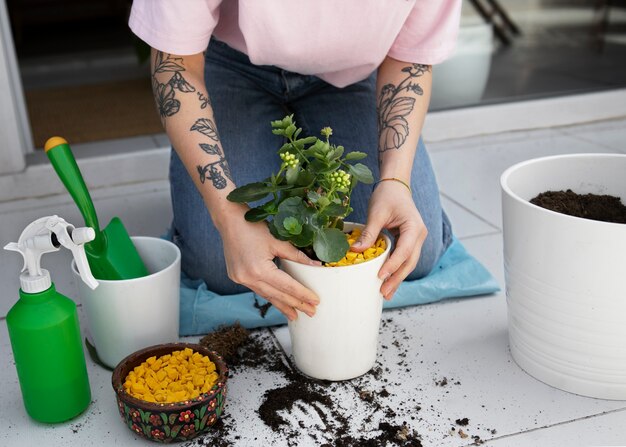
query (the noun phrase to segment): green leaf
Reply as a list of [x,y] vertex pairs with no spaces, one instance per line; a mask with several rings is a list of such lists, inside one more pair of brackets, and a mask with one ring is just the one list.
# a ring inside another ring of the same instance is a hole
[[307,137],[300,139],[296,140],[295,143],[303,145],[312,144],[319,140],[316,138],[318,137],[310,136],[311,137]]
[[341,231],[335,228],[326,228],[316,232],[313,244],[314,251],[319,259],[324,262],[336,262],[343,258],[349,249],[349,245],[345,234]]
[[308,186],[312,184],[315,179],[315,175],[312,173],[304,169],[299,172],[298,178],[296,184],[300,186]]
[[[258,222],[263,220],[270,216],[274,215],[276,213],[267,210],[263,206],[259,207],[253,208],[246,212],[244,216],[246,221],[253,222]],[[273,203],[274,202],[268,202]]]
[[284,236],[279,233],[277,229],[274,221],[270,221],[272,222],[268,222],[268,228],[273,237],[277,239],[282,241],[286,241],[289,240],[289,236]]
[[331,160],[334,160],[341,157],[343,154],[344,150],[343,146],[338,146],[332,151],[332,155],[330,157]]
[[227,197],[229,201],[240,203],[252,202],[263,198],[267,196],[271,191],[267,184],[260,182],[255,182],[237,188],[229,193]]
[[293,124],[289,124],[285,129],[285,136],[288,136],[286,137],[291,138],[296,131],[297,129],[295,125]]
[[354,165],[348,165],[350,174],[359,181],[366,184],[370,184],[374,182],[373,175],[370,169],[365,165],[361,163],[358,163]]
[[300,170],[298,166],[294,168],[290,167],[289,167],[286,172],[285,177],[288,185],[294,185],[298,179],[299,174]]
[[347,215],[348,207],[338,204],[333,203],[324,208],[323,213],[328,216],[339,217]]
[[305,224],[307,225],[302,226],[302,230],[300,234],[292,236],[290,239],[290,242],[297,247],[303,248],[304,247],[308,247],[312,245],[314,239],[315,231],[311,225]]
[[291,197],[284,200],[279,204],[277,213],[273,220],[274,226],[277,231],[277,233],[286,238],[290,238],[291,234],[287,230],[284,224],[286,218],[293,217],[301,223],[301,217],[305,214],[306,207],[301,197]]
[[312,171],[319,174],[323,174],[333,172],[337,170],[341,165],[340,161],[336,161],[328,163],[318,160],[313,160],[309,165]]
[[356,151],[352,151],[347,154],[345,158],[346,161],[354,161],[363,159],[367,157],[367,154],[363,152]]
[[268,194],[289,188],[289,185],[274,185],[264,182],[254,182],[237,188],[229,193],[227,197],[228,200],[233,202],[242,203],[253,202],[261,199],[267,196]]
[[330,202],[328,198],[325,196],[321,196],[318,200],[318,205],[323,208],[329,206]]
[[315,191],[308,191],[307,193],[307,197],[311,203],[317,203],[318,201],[322,196],[320,196],[320,194]]
[[308,188],[306,187],[294,187],[289,189],[288,189],[283,192],[284,197],[288,198],[291,197],[298,197],[303,198],[308,190]]
[[299,235],[302,231],[303,228],[301,223],[300,223],[296,217],[290,216],[292,217],[288,217],[283,220],[283,227],[287,230],[290,235]]

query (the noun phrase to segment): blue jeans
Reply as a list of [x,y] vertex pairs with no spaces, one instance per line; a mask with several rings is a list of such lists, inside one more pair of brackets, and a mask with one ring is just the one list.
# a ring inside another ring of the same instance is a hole
[[[303,135],[318,135],[322,127],[329,126],[333,129],[332,143],[344,145],[346,149],[367,152],[368,156],[363,162],[369,166],[375,178],[379,178],[378,155],[378,141],[375,74],[364,80],[341,89],[333,86],[314,76],[305,76],[270,66],[254,66],[247,56],[212,38],[206,54],[205,79],[221,140],[235,183],[241,185],[266,178],[279,168],[278,149],[283,143],[283,138],[272,134],[270,122],[293,113],[298,126],[303,128]],[[220,294],[231,294],[249,291],[246,287],[235,283],[228,278],[221,240],[201,197],[177,154],[172,150],[170,168],[171,195],[174,215],[173,228],[173,239],[182,251],[182,269],[191,278],[205,280],[208,289]],[[428,274],[451,242],[452,234],[449,221],[441,207],[437,183],[424,145],[420,138],[413,167],[411,185],[415,203],[429,232],[421,253],[419,263],[407,279],[418,279]],[[359,184],[352,195],[351,204],[354,210],[347,220],[366,223],[368,202],[372,189],[370,185]]]

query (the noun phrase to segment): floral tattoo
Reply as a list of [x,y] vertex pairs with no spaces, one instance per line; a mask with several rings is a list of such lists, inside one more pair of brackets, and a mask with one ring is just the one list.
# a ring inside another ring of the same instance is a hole
[[197,165],[197,169],[201,183],[204,184],[206,180],[210,180],[216,189],[224,189],[227,185],[227,179],[233,182],[231,171],[222,151],[219,146],[219,137],[216,126],[210,119],[204,118],[199,118],[189,130],[199,132],[213,140],[217,144],[208,144],[202,143],[198,145],[206,154],[218,156],[218,160],[203,165]]
[[[176,97],[176,91],[183,93],[195,92],[197,90],[188,82],[187,82],[181,73],[185,71],[182,60],[182,58],[177,58],[159,51],[157,51],[155,56],[154,67],[152,74],[152,85],[157,108],[161,119],[162,125],[166,126],[166,118],[175,115],[180,110],[180,102]],[[157,79],[157,75],[162,73],[173,73],[167,83],[162,83]]]
[[[180,110],[181,103],[176,97],[176,93],[196,93],[202,110],[211,105],[208,96],[199,91],[185,79],[182,73],[185,72],[184,59],[160,52],[156,52],[152,77],[153,90],[157,107],[163,126],[166,127],[166,118],[173,116]],[[190,132],[198,132],[212,140],[213,144],[200,143],[200,148],[207,154],[217,156],[218,160],[196,167],[202,184],[209,180],[216,189],[224,189],[227,185],[227,180],[233,181],[232,175],[229,166],[219,145],[219,135],[214,122],[207,118],[200,118],[190,127]],[[157,78],[158,73],[160,78],[167,77],[164,73],[171,74],[165,83],[160,82]]]
[[404,68],[400,71],[407,73],[407,77],[397,85],[391,84],[387,84],[382,87],[378,101],[379,152],[382,153],[392,149],[399,149],[406,140],[410,132],[407,118],[414,108],[416,98],[408,95],[402,96],[403,92],[410,92],[422,96],[424,91],[415,79],[420,77],[431,70],[430,65],[412,64]]

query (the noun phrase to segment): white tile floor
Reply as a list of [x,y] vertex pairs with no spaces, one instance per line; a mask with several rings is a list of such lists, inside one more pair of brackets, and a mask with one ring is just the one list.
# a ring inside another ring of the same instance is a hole
[[[383,386],[391,393],[379,402],[398,413],[393,422],[407,421],[421,436],[423,446],[466,446],[472,443],[476,434],[489,446],[626,446],[626,401],[599,400],[570,394],[548,386],[527,375],[514,363],[508,350],[505,292],[489,296],[448,301],[435,304],[385,312],[380,341],[379,363],[390,370],[380,377],[370,375],[331,387],[329,392],[349,418],[352,432],[377,434],[376,428],[385,415],[375,414],[368,425],[365,409],[356,389],[376,390]],[[552,154],[592,152],[626,152],[626,118],[579,126],[517,132],[430,144],[431,155],[440,183],[443,200],[458,235],[471,254],[485,264],[503,286],[502,246],[499,177],[504,169],[521,160]],[[0,446],[123,446],[152,444],[137,438],[120,422],[110,384],[110,373],[87,359],[94,402],[85,414],[68,423],[51,426],[34,423],[24,412],[4,319],[0,320],[0,376],[2,380],[0,419],[6,422],[0,438]],[[265,390],[285,382],[281,375],[244,368],[231,378],[226,410],[233,430],[226,440],[237,446],[277,445],[319,445],[325,438],[312,416],[295,439],[278,436],[265,426],[256,412]],[[115,215],[120,216],[132,234],[161,235],[171,219],[167,182],[155,182],[98,190],[93,193],[102,224]],[[55,196],[0,204],[0,240],[3,244],[17,239],[24,226],[35,218],[54,213],[80,224],[79,214],[66,196]],[[4,291],[0,300],[0,317],[4,317],[17,296],[19,259],[14,253],[1,252],[0,285]],[[58,289],[75,297],[75,286],[70,278],[67,253],[45,256],[43,265],[51,270]],[[256,332],[279,355],[283,355],[273,340],[278,340],[287,355],[291,352],[286,327]],[[469,418],[466,439],[451,431],[457,418]],[[449,380],[446,387],[435,384],[445,376]],[[211,438],[190,445],[211,445]],[[399,366],[400,350],[408,353]],[[297,413],[290,418],[297,428]],[[301,420],[307,409],[300,409]]]

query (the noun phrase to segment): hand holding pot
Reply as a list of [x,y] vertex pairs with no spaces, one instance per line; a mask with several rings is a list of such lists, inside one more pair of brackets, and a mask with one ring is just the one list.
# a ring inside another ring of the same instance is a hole
[[363,230],[359,239],[351,248],[352,251],[361,252],[372,246],[375,242],[382,229],[390,229],[396,237],[396,247],[388,259],[381,268],[377,276],[385,281],[381,288],[381,292],[386,300],[390,300],[401,283],[415,268],[419,259],[422,246],[426,238],[428,232],[419,212],[416,207],[409,190],[399,182],[387,181],[379,184],[372,195],[369,204],[367,224]]
[[319,265],[320,263],[312,260],[288,242],[277,240],[270,233],[265,223],[261,222],[252,223],[245,221],[243,215],[228,219],[228,224],[221,229],[224,246],[224,252],[229,278],[235,282],[246,286],[269,301],[291,321],[297,318],[296,308],[310,316],[315,315],[315,307],[319,302],[319,298],[312,292],[276,266],[273,259],[277,257],[304,264]]

